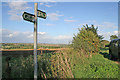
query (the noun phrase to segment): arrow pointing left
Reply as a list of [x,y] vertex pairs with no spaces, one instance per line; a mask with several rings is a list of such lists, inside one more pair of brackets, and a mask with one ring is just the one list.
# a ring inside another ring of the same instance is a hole
[[29,21],[34,23],[35,19],[35,15],[25,12],[24,11],[23,15],[22,15],[24,20]]

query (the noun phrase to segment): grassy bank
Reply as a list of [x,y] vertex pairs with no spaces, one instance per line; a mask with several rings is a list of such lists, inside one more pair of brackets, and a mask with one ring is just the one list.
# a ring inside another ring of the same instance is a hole
[[75,54],[77,53],[72,54],[72,57],[71,54],[68,56],[71,56],[71,60],[70,63],[72,72],[74,76],[74,78],[118,78],[118,73],[119,69],[118,64],[117,64],[113,61],[109,60],[108,50],[109,49],[105,48],[100,50],[102,51],[98,54],[96,54],[89,56],[91,55],[87,56],[80,56],[79,53]]
[[[39,55],[38,56],[38,78],[118,78],[118,71],[119,69],[118,64],[117,64],[113,61],[109,60],[108,49],[106,48],[102,48],[100,53],[91,55],[82,55],[79,53],[71,49],[70,50],[62,51],[55,53],[46,53]],[[12,58],[10,61],[11,72],[10,76],[12,77],[10,78],[33,78],[34,71],[33,64],[33,56],[29,56],[29,57]],[[5,61],[5,57],[3,57],[3,78],[8,77],[5,68],[6,63]]]

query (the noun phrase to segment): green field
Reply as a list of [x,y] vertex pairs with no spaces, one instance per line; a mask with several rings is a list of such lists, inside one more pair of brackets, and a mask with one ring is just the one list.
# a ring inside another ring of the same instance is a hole
[[[32,43],[0,43],[2,44],[1,48],[4,49],[34,49],[34,44]],[[37,47],[38,49],[40,48],[44,48],[47,49],[45,48],[50,49],[63,48],[64,48],[68,45],[64,44],[42,44],[38,43]]]
[[[57,53],[46,53],[39,55],[38,56],[38,78],[118,78],[118,73],[119,69],[118,64],[114,63],[116,62],[114,61],[109,60],[108,49],[106,48],[102,48],[100,53],[86,56],[80,55],[75,51],[71,49],[66,51],[62,51]],[[11,57],[10,64],[11,70],[10,77],[13,78],[33,78],[34,73],[33,62],[33,56],[28,56],[30,57],[25,57],[15,58]],[[5,70],[6,66],[5,68],[6,63],[5,61],[5,57],[3,57],[3,78],[7,78],[8,77],[8,73]]]

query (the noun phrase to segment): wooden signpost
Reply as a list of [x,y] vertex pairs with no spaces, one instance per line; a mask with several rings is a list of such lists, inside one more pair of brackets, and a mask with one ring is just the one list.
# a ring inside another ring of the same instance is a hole
[[22,15],[24,20],[29,21],[34,23],[35,21],[35,15],[25,12],[24,11],[23,15]]
[[24,20],[29,21],[34,23],[34,80],[37,80],[37,17],[39,17],[45,19],[46,19],[47,16],[45,12],[42,11],[37,9],[38,8],[38,4],[36,2],[35,4],[35,12],[34,10],[35,15],[25,12],[22,14],[24,15],[22,15]]

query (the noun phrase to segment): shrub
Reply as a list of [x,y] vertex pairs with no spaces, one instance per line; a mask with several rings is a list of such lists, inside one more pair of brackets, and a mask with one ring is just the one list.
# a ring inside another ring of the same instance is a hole
[[87,54],[91,53],[95,53],[99,52],[99,48],[100,44],[99,46],[100,41],[96,34],[95,34],[91,31],[89,29],[89,31],[84,28],[81,28],[81,30],[79,29],[78,28],[79,32],[79,33],[73,37],[72,46],[74,49],[82,53]]

